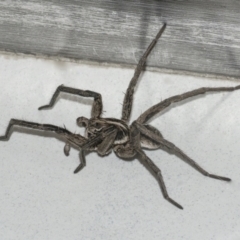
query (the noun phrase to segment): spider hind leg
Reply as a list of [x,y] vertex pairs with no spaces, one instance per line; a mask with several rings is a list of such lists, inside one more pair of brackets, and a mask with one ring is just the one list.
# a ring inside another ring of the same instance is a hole
[[187,155],[180,149],[172,143],[171,142],[164,139],[163,138],[164,144],[163,144],[165,148],[171,152],[187,163],[203,175],[211,178],[220,180],[230,182],[231,180],[230,178],[213,174],[211,174],[207,171],[204,169],[197,163]]
[[142,150],[138,150],[139,155],[140,153],[141,158],[148,167],[154,172],[156,177],[158,181],[164,198],[169,202],[175,206],[180,209],[183,209],[183,207],[178,203],[176,201],[169,197],[166,186],[165,185],[163,177],[161,171],[154,163]]
[[168,141],[162,137],[146,128],[146,126],[138,123],[139,122],[135,122],[136,125],[140,132],[145,135],[152,139],[154,141],[158,142],[163,149],[174,154],[179,157],[184,161],[194,168],[199,172],[205,176],[216,179],[226,181],[231,181],[231,179],[226,177],[220,176],[213,174],[211,174],[204,169],[200,166],[192,159],[187,155],[180,149],[172,143],[169,141]]

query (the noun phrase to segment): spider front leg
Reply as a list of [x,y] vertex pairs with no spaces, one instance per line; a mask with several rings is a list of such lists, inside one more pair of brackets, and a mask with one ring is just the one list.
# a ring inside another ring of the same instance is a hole
[[0,137],[0,141],[5,141],[9,140],[11,133],[11,128],[14,126],[18,126],[33,129],[39,130],[46,131],[54,132],[60,135],[67,136],[69,136],[73,134],[69,131],[67,129],[52,125],[48,124],[42,124],[31,122],[24,121],[15,119],[11,119],[5,133],[5,135],[1,136]]
[[135,70],[134,75],[131,80],[124,98],[122,113],[122,120],[126,122],[129,121],[130,116],[132,108],[133,99],[134,91],[136,85],[139,77],[145,66],[148,55],[149,55],[164,31],[166,27],[166,23],[164,23],[164,24],[156,36],[152,41],[143,55],[139,61]]
[[[12,127],[17,126],[32,129],[54,132],[58,134],[66,137],[66,139],[73,139],[73,141],[76,137],[78,141],[78,144],[84,146],[85,143],[85,146],[87,141],[82,141],[85,139],[79,135],[77,137],[69,131],[67,129],[52,125],[48,124],[42,124],[31,122],[24,121],[15,119],[11,119],[7,128],[6,131],[5,135],[1,136],[0,137],[0,141],[5,141],[9,140],[11,133],[11,131]],[[81,149],[80,148],[79,159],[80,157],[80,162],[79,166],[75,169],[74,173],[78,173],[86,164],[84,153],[85,152]],[[66,155],[69,154],[70,148],[70,146],[68,142],[65,146],[64,151]]]
[[130,144],[135,151],[137,153],[140,155],[141,159],[154,173],[158,181],[163,195],[165,199],[175,206],[179,208],[179,209],[183,209],[183,207],[171,198],[169,197],[164,181],[162,176],[161,171],[154,163],[143,151],[140,146],[140,132],[136,123],[134,121],[130,128]]
[[86,97],[93,97],[94,99],[91,116],[93,117],[91,118],[97,118],[101,116],[103,106],[102,105],[102,99],[101,94],[92,91],[86,90],[82,90],[69,87],[66,87],[62,85],[60,85],[56,90],[51,99],[49,104],[39,107],[39,110],[45,109],[53,107],[56,101],[58,96],[59,96],[60,92],[63,92],[75,95]]

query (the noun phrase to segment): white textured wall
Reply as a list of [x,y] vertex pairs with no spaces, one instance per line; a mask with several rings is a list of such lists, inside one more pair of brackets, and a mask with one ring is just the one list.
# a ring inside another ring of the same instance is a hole
[[[179,239],[190,240],[194,239],[235,240],[240,239],[240,109],[240,91],[232,93],[221,93],[197,98],[184,104],[180,104],[153,121],[153,125],[160,129],[166,138],[172,141],[210,172],[233,178],[231,184],[204,177],[176,157],[159,150],[146,153],[161,168],[170,196],[184,206],[184,211],[179,210],[163,199],[157,182],[138,161],[126,162],[119,160],[114,154],[101,158],[94,153],[87,155],[87,166],[77,175],[71,174],[78,164],[78,153],[73,149],[68,158],[63,155],[64,143],[53,138],[14,132],[9,142],[0,142],[0,239],[8,240],[49,239],[108,239],[162,239],[166,240]],[[74,120],[79,116],[89,116],[91,101],[65,95],[52,110],[38,111],[38,107],[47,103],[58,85],[62,84],[78,88],[102,92],[104,107],[104,117],[120,117],[121,105],[125,91],[133,73],[133,69],[108,68],[28,58],[17,58],[1,55],[0,60],[0,82],[1,86],[0,103],[0,134],[4,133],[10,119],[15,118],[59,125],[65,124],[72,131],[80,131]],[[136,92],[132,120],[138,117],[141,112],[164,98],[203,86],[225,86],[236,85],[238,82],[163,74],[154,72],[145,72]]]

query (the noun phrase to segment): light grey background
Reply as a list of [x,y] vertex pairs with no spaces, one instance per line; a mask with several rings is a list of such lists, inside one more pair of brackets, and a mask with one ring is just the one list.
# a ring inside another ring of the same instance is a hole
[[[151,122],[162,132],[165,138],[173,142],[210,172],[225,176],[231,177],[233,181],[228,183],[204,177],[179,159],[160,150],[146,152],[151,159],[161,168],[170,196],[184,206],[183,211],[176,208],[163,199],[159,186],[154,178],[138,161],[126,162],[119,159],[113,154],[103,158],[94,153],[87,155],[87,167],[75,176],[72,172],[79,163],[77,150],[72,149],[68,158],[63,153],[64,143],[54,138],[14,132],[9,142],[0,142],[0,203],[0,239],[9,240],[66,239],[141,240],[152,239],[177,240],[181,239],[188,240],[208,239],[215,240],[240,240],[240,160],[240,109],[240,90],[232,93],[211,94],[177,105]],[[129,69],[98,67],[69,63],[49,61],[31,58],[14,58],[1,55],[0,60],[0,80],[1,90],[0,99],[1,111],[0,134],[4,133],[10,119],[15,118],[43,123],[48,123],[67,127],[70,131],[83,132],[75,123],[77,116],[90,116],[91,100],[81,99],[64,95],[52,110],[38,111],[38,107],[47,103],[58,85],[62,84],[78,88],[102,92],[104,107],[104,117],[120,117],[123,98],[134,69]],[[190,90],[204,86],[233,86],[239,82],[165,74],[146,72],[139,83],[134,101],[132,120],[136,119],[144,110],[163,99]]]
[[0,50],[4,51],[62,58],[122,64],[136,64],[141,55],[160,28],[163,22],[167,22],[168,26],[162,38],[148,61],[148,65],[153,67],[187,71],[196,72],[204,74],[213,74],[240,77],[240,1],[232,0],[227,1],[223,0],[190,0],[174,1],[148,0],[123,0],[119,1],[107,0],[92,1],[84,0],[69,0],[65,1],[45,0],[40,1],[36,0],[1,0],[0,5]]

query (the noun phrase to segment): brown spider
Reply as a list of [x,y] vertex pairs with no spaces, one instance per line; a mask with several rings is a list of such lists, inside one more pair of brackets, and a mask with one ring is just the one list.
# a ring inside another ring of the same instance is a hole
[[74,173],[79,172],[86,164],[84,151],[95,151],[102,156],[106,155],[113,150],[118,157],[124,159],[131,159],[138,156],[144,163],[154,174],[159,183],[163,195],[165,199],[177,207],[183,210],[183,207],[169,197],[160,169],[154,163],[144,152],[141,148],[152,149],[156,149],[160,148],[173,153],[204,175],[213,178],[226,181],[232,181],[229,178],[211,174],[206,171],[180,149],[172,143],[165,139],[157,129],[150,125],[146,124],[151,118],[168,107],[173,103],[179,102],[191,97],[209,92],[232,91],[240,89],[240,85],[233,87],[201,88],[168,98],[153,106],[140,115],[138,119],[133,122],[130,126],[128,124],[131,112],[133,100],[134,90],[139,77],[144,68],[148,56],[167,26],[164,24],[139,61],[129,85],[124,99],[121,120],[113,118],[101,118],[102,108],[102,103],[101,94],[92,91],[75,89],[61,85],[57,88],[50,101],[50,103],[39,108],[39,110],[45,109],[53,107],[58,95],[63,92],[84,97],[90,97],[94,98],[90,120],[84,117],[77,118],[77,124],[86,128],[85,138],[79,134],[74,134],[64,128],[48,124],[42,124],[14,119],[11,119],[7,128],[5,135],[0,137],[0,140],[8,140],[11,134],[11,128],[16,125],[22,127],[46,131],[50,131],[54,132],[63,138],[66,143],[64,150],[65,155],[69,156],[70,147],[74,146],[78,148],[80,152],[80,165],[75,169]]

